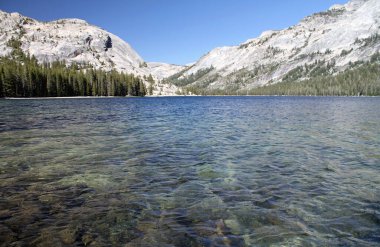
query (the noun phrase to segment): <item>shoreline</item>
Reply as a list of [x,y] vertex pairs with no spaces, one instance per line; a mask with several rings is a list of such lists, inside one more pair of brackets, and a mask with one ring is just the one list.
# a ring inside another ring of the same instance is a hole
[[67,96],[63,97],[6,97],[1,99],[12,100],[25,100],[42,99],[96,99],[105,98],[103,99],[110,98],[141,98],[138,96]]
[[331,95],[332,96],[320,95],[148,95],[143,97],[139,96],[77,96],[55,97],[8,97],[0,98],[1,101],[1,99],[8,100],[40,100],[47,99],[45,100],[52,99],[99,99],[122,98],[161,98],[168,97],[166,98],[175,97],[339,97],[362,98],[373,98],[380,97],[380,95],[378,96],[364,96],[366,95],[358,96],[341,96],[335,95],[337,96]]

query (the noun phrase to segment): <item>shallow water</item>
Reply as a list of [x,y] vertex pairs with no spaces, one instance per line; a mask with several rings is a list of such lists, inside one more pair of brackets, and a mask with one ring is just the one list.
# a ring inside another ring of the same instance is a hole
[[0,100],[0,246],[377,246],[380,242],[380,98],[286,97],[165,97],[157,98],[42,99],[18,100]]

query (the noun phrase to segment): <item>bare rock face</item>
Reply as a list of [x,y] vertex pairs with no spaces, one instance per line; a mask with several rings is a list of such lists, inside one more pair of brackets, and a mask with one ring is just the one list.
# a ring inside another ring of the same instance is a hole
[[[17,13],[8,13],[0,11],[0,56],[8,56],[12,51],[12,47],[9,46],[9,40],[14,39],[21,42],[21,49],[27,54],[31,56],[35,56],[40,63],[50,63],[56,61],[66,61],[67,64],[75,63],[92,65],[95,69],[102,69],[107,71],[115,69],[121,72],[134,74],[142,77],[152,75],[155,80],[158,80],[155,74],[156,70],[152,71],[149,66],[142,66],[145,62],[130,45],[115,35],[79,19],[62,19],[50,22],[41,22],[21,15]],[[173,69],[173,74],[177,72],[177,69]],[[167,94],[163,90],[161,94]],[[172,88],[169,93],[176,89]]]
[[22,16],[17,13],[10,13],[0,12],[0,28],[2,38],[0,42],[0,56],[7,55],[10,51],[6,44],[11,38],[19,39],[22,43],[21,47],[24,52],[34,56],[41,62],[51,62],[59,60],[64,60],[68,63],[84,63],[89,64],[97,68],[107,70],[115,69],[129,73],[133,73],[139,75],[148,75],[150,71],[138,67],[144,60],[132,49],[130,45],[111,33],[78,19],[63,19],[46,23],[37,21],[27,17]]
[[190,84],[203,85],[210,89],[222,89],[234,83],[244,82],[241,88],[246,89],[282,81],[285,75],[297,67],[322,61],[329,66],[333,66],[335,71],[342,71],[351,63],[358,61],[368,61],[372,55],[380,51],[380,0],[353,0],[344,5],[334,5],[329,10],[306,17],[300,23],[284,30],[263,32],[260,37],[248,40],[237,46],[216,48],[202,57],[193,65],[183,70],[176,79],[190,80]]
[[163,79],[171,76],[181,71],[186,68],[188,67],[186,66],[184,66],[171,64],[156,62],[148,62],[147,65],[152,73],[152,75],[155,75],[158,79],[162,80]]
[[105,51],[108,51],[108,49],[112,48],[112,38],[111,40],[110,36],[108,36],[105,42],[104,47]]
[[[292,71],[301,66],[310,65],[321,62],[336,72],[345,70],[349,65],[358,61],[367,61],[380,50],[380,0],[353,0],[343,5],[333,5],[329,10],[306,17],[299,23],[284,30],[262,32],[261,36],[247,41],[237,46],[221,47],[214,49],[189,66],[180,66],[161,63],[147,63],[134,51],[130,45],[115,35],[79,19],[63,19],[45,23],[22,16],[17,13],[7,13],[0,11],[0,56],[5,56],[13,52],[8,43],[12,38],[21,42],[21,47],[24,52],[36,57],[39,62],[51,62],[64,59],[68,64],[73,63],[89,64],[98,69],[108,70],[115,69],[122,72],[135,74],[144,77],[153,76],[155,83],[146,82],[147,87],[153,87],[153,94],[171,95],[182,91],[170,82],[177,80],[184,80],[187,86],[195,85],[210,89],[222,89],[227,88],[231,85],[238,85],[239,89],[249,89],[271,83],[281,82]],[[160,83],[164,79],[165,83]]]

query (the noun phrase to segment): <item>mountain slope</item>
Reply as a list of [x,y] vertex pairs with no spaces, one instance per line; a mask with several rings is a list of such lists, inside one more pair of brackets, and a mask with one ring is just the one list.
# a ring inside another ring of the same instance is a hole
[[1,32],[0,47],[0,56],[8,55],[12,49],[7,46],[7,42],[12,38],[20,40],[22,43],[21,49],[27,54],[33,55],[41,62],[51,62],[59,60],[64,60],[68,63],[88,63],[99,69],[109,70],[114,69],[125,72],[141,75],[148,75],[150,71],[142,66],[143,60],[128,44],[115,35],[79,19],[65,19],[44,23],[21,15],[17,13],[6,13],[0,11],[0,28]]
[[147,64],[152,74],[152,75],[156,76],[157,79],[161,80],[165,78],[169,77],[181,71],[187,67],[188,66],[184,66],[171,64],[156,62],[148,62]]
[[[353,0],[344,5],[335,5],[325,12],[318,13],[303,19],[300,23],[285,30],[264,32],[260,37],[246,41],[238,46],[216,48],[204,56],[192,66],[166,80],[179,86],[186,86],[188,90],[197,89],[217,90],[226,89],[233,91],[243,91],[264,85],[281,82],[290,73],[295,69],[307,65],[313,70],[323,67],[326,74],[333,74],[348,68],[350,64],[359,61],[368,61],[372,55],[380,50],[380,0]],[[305,73],[303,78],[296,78],[300,80],[307,79],[312,75]]]
[[[164,94],[171,95],[179,89],[173,85],[160,85],[159,80],[165,76],[169,76],[176,73],[184,67],[160,63],[152,63],[150,67],[130,45],[115,35],[100,28],[92,25],[83,20],[77,19],[63,19],[50,22],[41,22],[21,15],[17,13],[7,13],[0,10],[0,57],[8,56],[14,49],[11,44],[14,41],[21,42],[20,48],[24,53],[34,57],[41,63],[51,63],[55,61],[64,61],[69,65],[73,63],[90,65],[94,68],[109,71],[113,69],[122,72],[137,75],[145,78],[152,75],[156,82],[153,85],[153,92],[159,94]],[[151,85],[146,80],[145,82],[147,87]]]

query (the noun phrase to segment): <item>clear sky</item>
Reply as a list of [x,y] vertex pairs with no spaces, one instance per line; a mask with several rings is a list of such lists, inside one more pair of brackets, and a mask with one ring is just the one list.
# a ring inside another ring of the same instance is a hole
[[251,38],[257,37],[262,32],[270,29],[274,30],[286,28],[297,23],[304,17],[313,13],[328,9],[332,5],[336,3],[345,3],[349,0],[0,0],[0,9],[7,12],[17,12],[38,20],[47,21],[63,18],[79,18],[101,27],[117,35],[126,41],[147,61],[156,61],[177,64],[185,64],[195,61],[212,49],[219,46],[237,45]]

